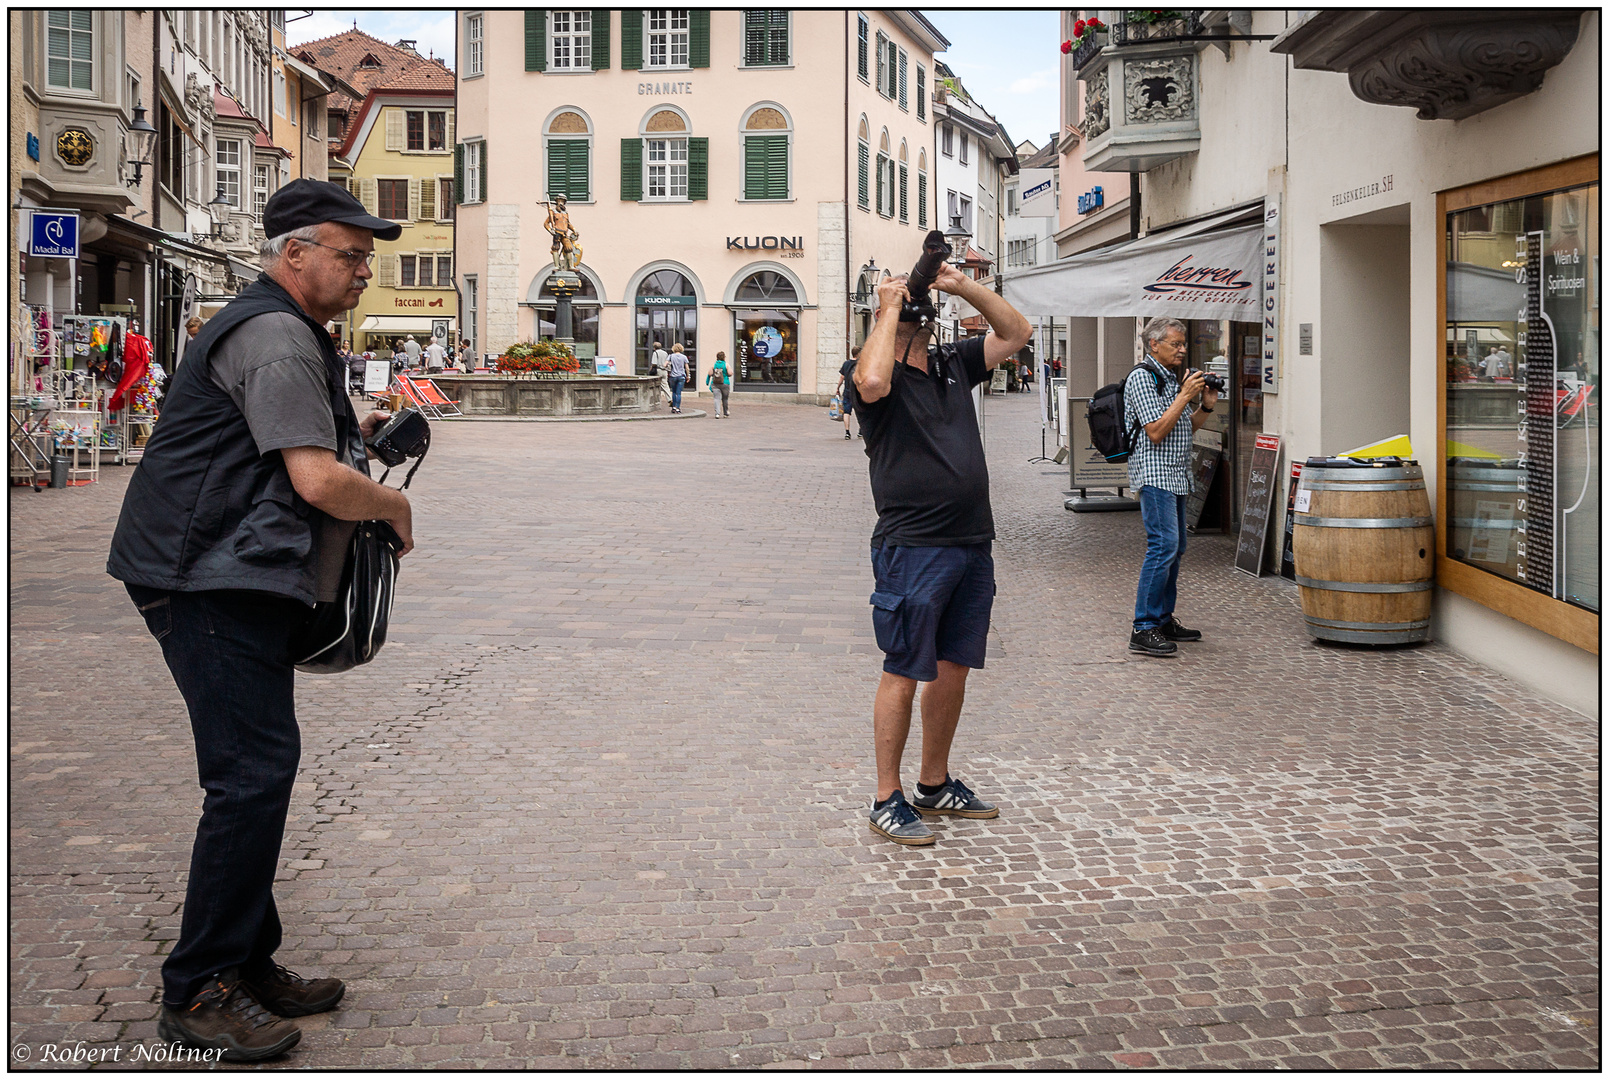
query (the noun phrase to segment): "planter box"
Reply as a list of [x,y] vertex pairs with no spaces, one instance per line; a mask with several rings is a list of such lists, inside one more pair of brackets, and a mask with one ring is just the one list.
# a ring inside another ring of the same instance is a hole
[[520,417],[606,415],[654,412],[658,399],[659,379],[646,376],[587,376],[568,374],[475,375],[442,375],[433,379],[448,397],[457,400],[462,411],[468,416],[492,417],[497,416]]

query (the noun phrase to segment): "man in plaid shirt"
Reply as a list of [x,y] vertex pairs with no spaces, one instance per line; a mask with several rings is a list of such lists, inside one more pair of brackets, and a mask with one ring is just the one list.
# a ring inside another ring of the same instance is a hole
[[[1187,326],[1172,317],[1151,319],[1141,333],[1147,357],[1125,380],[1125,429],[1143,429],[1128,462],[1132,490],[1138,492],[1147,539],[1146,553],[1138,584],[1130,651],[1152,656],[1176,654],[1178,641],[1200,641],[1201,632],[1181,625],[1174,616],[1179,568],[1186,545],[1185,508],[1193,486],[1189,463],[1193,431],[1203,426],[1217,399],[1217,391],[1207,388],[1201,371],[1189,371],[1180,384],[1188,349]],[[1203,407],[1196,409],[1192,402],[1201,395]]]

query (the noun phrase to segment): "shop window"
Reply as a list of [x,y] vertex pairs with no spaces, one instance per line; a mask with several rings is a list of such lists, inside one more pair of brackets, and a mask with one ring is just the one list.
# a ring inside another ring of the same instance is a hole
[[47,83],[51,88],[89,91],[93,90],[94,51],[95,47],[93,28],[94,13],[88,9],[47,11]]
[[736,303],[753,306],[736,310],[734,388],[747,390],[796,391],[798,379],[798,339],[797,306],[800,302],[797,292],[786,277],[774,271],[761,271],[749,276],[735,292]]
[[702,386],[698,373],[698,311],[696,291],[685,275],[669,268],[647,274],[637,288],[635,310],[635,372],[645,373],[654,341],[659,341],[668,353],[673,344],[682,344],[689,368],[689,388]]
[[548,13],[550,18],[549,31],[550,56],[549,71],[571,71],[590,70],[592,66],[591,46],[592,40],[592,10],[554,10]]
[[[582,288],[571,298],[572,330],[577,357],[585,359],[595,358],[598,354],[599,331],[601,311],[599,299],[595,285],[586,274],[581,274]],[[551,276],[542,283],[535,299],[534,312],[536,323],[534,340],[556,337],[557,300],[551,289]]]
[[[1444,466],[1440,481],[1438,527],[1444,544],[1439,583],[1580,645],[1586,623],[1568,609],[1592,614],[1592,639],[1600,610],[1601,374],[1598,270],[1599,192],[1594,164],[1589,176],[1565,166],[1501,182],[1513,195],[1495,202],[1458,206],[1458,193],[1443,195],[1446,235]],[[1524,602],[1526,593],[1558,603],[1552,608]],[[1489,587],[1491,578],[1506,584],[1509,592]]]

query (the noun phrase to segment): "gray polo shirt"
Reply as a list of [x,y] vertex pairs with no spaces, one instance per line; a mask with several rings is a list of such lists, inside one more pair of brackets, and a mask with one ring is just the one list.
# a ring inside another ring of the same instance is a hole
[[[349,466],[367,456],[360,433],[354,427],[346,454],[339,452],[326,367],[319,342],[305,322],[285,312],[271,312],[244,321],[211,352],[211,372],[214,383],[227,393],[241,411],[261,455],[292,447],[310,446],[336,451],[338,459]],[[319,602],[334,601],[355,523],[336,519],[315,508],[310,508],[318,567],[314,594]]]

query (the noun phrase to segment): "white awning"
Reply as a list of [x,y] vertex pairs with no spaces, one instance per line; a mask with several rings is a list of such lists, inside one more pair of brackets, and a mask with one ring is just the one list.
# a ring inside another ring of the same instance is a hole
[[1249,211],[1242,209],[1120,245],[1075,256],[1045,266],[1008,274],[1003,281],[1004,297],[1023,314],[1054,316],[1158,317],[1261,322],[1262,276],[1261,258],[1263,228],[1260,221],[1238,227],[1224,227],[1245,220]]
[[456,324],[456,317],[448,315],[434,317],[395,315],[369,315],[357,329],[362,332],[383,333],[424,334],[427,338],[431,333],[434,322],[439,319],[447,320],[450,327]]

